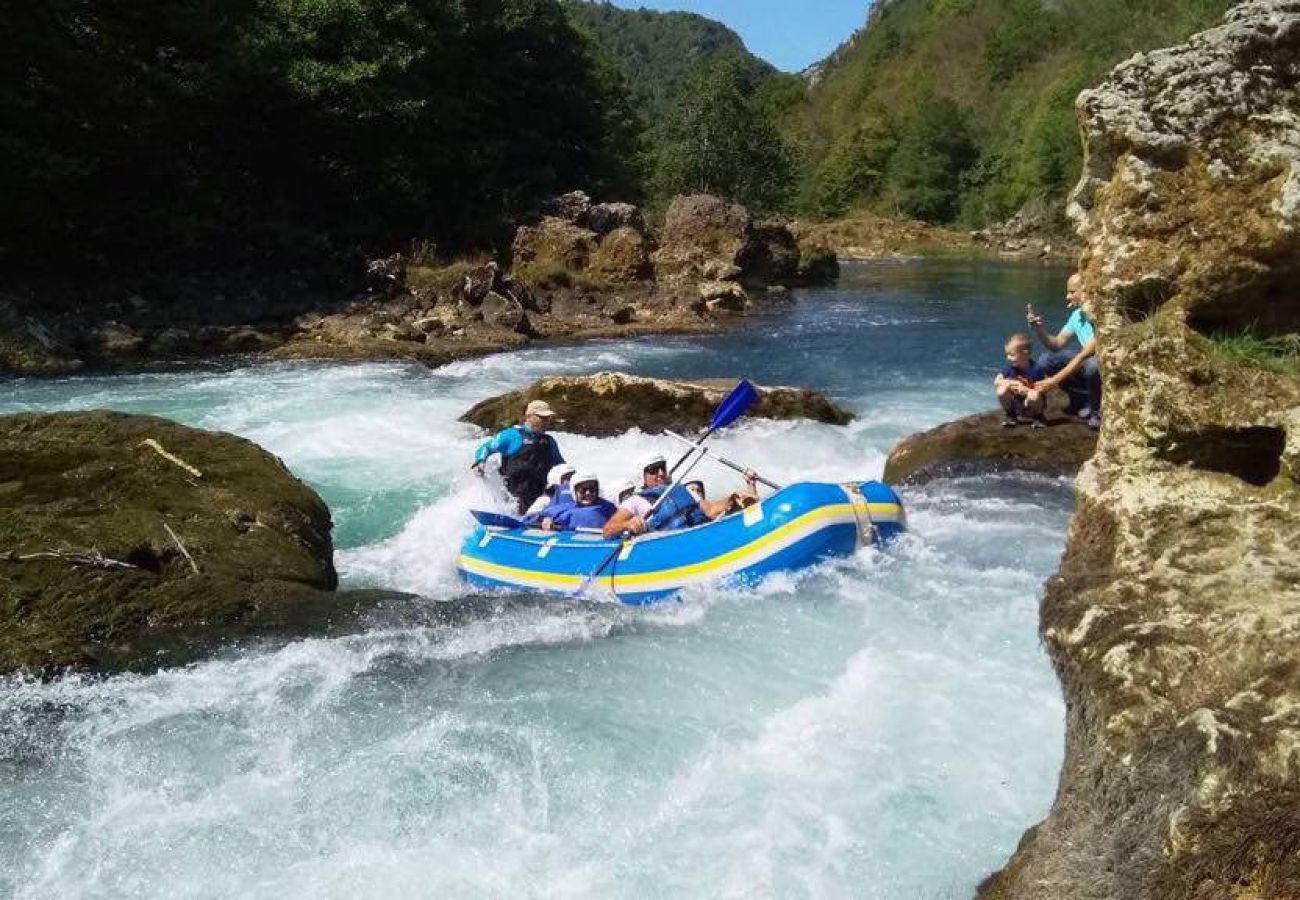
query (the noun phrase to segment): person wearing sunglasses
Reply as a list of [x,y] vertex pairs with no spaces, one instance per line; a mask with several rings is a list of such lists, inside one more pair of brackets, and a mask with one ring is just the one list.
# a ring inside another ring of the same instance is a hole
[[573,477],[574,503],[556,514],[554,518],[543,524],[551,530],[601,529],[616,511],[614,504],[600,496],[598,478],[594,473],[580,472]]
[[604,537],[616,538],[627,532],[638,534],[646,531],[645,517],[649,514],[658,498],[668,486],[668,470],[665,456],[655,453],[640,459],[641,486],[628,497],[620,503],[616,511],[604,527]]

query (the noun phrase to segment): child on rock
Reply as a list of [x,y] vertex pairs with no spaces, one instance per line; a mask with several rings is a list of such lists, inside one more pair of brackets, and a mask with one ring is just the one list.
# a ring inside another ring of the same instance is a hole
[[1008,338],[1004,348],[1007,362],[995,377],[994,383],[996,396],[1005,414],[1003,426],[1013,427],[1022,422],[1028,422],[1035,428],[1045,427],[1044,411],[1046,404],[1046,395],[1035,388],[1035,383],[1047,377],[1045,372],[1032,360],[1030,338],[1022,333],[1015,333]]

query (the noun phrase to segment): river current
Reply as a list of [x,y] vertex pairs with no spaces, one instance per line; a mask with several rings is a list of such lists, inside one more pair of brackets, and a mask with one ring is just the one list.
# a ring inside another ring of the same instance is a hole
[[[453,555],[482,489],[466,472],[478,434],[456,418],[474,402],[543,375],[616,369],[661,376],[734,376],[820,388],[859,416],[851,426],[743,421],[712,444],[777,481],[879,477],[887,451],[903,436],[987,406],[1004,335],[1022,324],[1024,303],[1059,312],[1063,271],[963,259],[851,264],[835,288],[801,291],[727,334],[545,346],[427,369],[406,364],[276,364],[0,382],[0,412],[103,407],[156,414],[249,437],[276,454],[324,496],[334,513],[337,562],[345,586],[375,585],[412,592],[432,611],[427,623],[334,639],[236,647],[209,661],[156,674],[0,684],[0,896],[21,898],[760,897],[966,898],[1050,806],[1062,750],[1062,700],[1036,635],[1037,597],[1059,557],[1073,500],[1068,480],[1019,475],[944,479],[901,491],[912,531],[894,546],[740,590],[703,589],[654,608],[469,595],[454,579]],[[559,434],[565,455],[615,479],[635,453],[674,446],[637,433],[601,440]],[[713,493],[737,481],[728,470],[703,469]]]

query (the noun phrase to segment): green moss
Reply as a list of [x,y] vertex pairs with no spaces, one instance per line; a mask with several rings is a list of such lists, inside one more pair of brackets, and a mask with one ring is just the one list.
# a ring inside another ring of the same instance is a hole
[[1271,372],[1300,379],[1300,334],[1289,334],[1273,337],[1262,337],[1247,329],[1234,334],[1201,338],[1204,345],[1220,358],[1249,365]]

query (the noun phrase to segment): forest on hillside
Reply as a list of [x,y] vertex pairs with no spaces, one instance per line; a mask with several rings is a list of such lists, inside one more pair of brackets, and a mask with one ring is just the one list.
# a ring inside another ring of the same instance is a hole
[[150,7],[121,0],[48,0],[7,6],[0,67],[0,259],[10,280],[32,270],[98,276],[144,271],[322,269],[400,250],[438,256],[504,246],[513,223],[546,196],[579,187],[598,197],[645,202],[654,213],[678,192],[709,191],[733,197],[761,213],[830,218],[861,209],[976,227],[1004,219],[1028,203],[1056,210],[1078,171],[1080,154],[1072,104],[1077,93],[1133,51],[1170,44],[1218,19],[1230,0],[891,0],[810,79],[780,72],[748,53],[735,33],[698,15],[636,11],[573,0],[183,0]]
[[302,265],[319,269],[353,253],[389,252],[414,244],[449,252],[501,240],[508,219],[548,195],[580,185],[601,195],[636,196],[641,182],[634,170],[640,126],[618,73],[552,0],[186,0],[157,4],[113,0],[45,0],[5,7],[6,40],[0,45],[0,258],[8,277],[32,268],[114,275],[125,271]]

